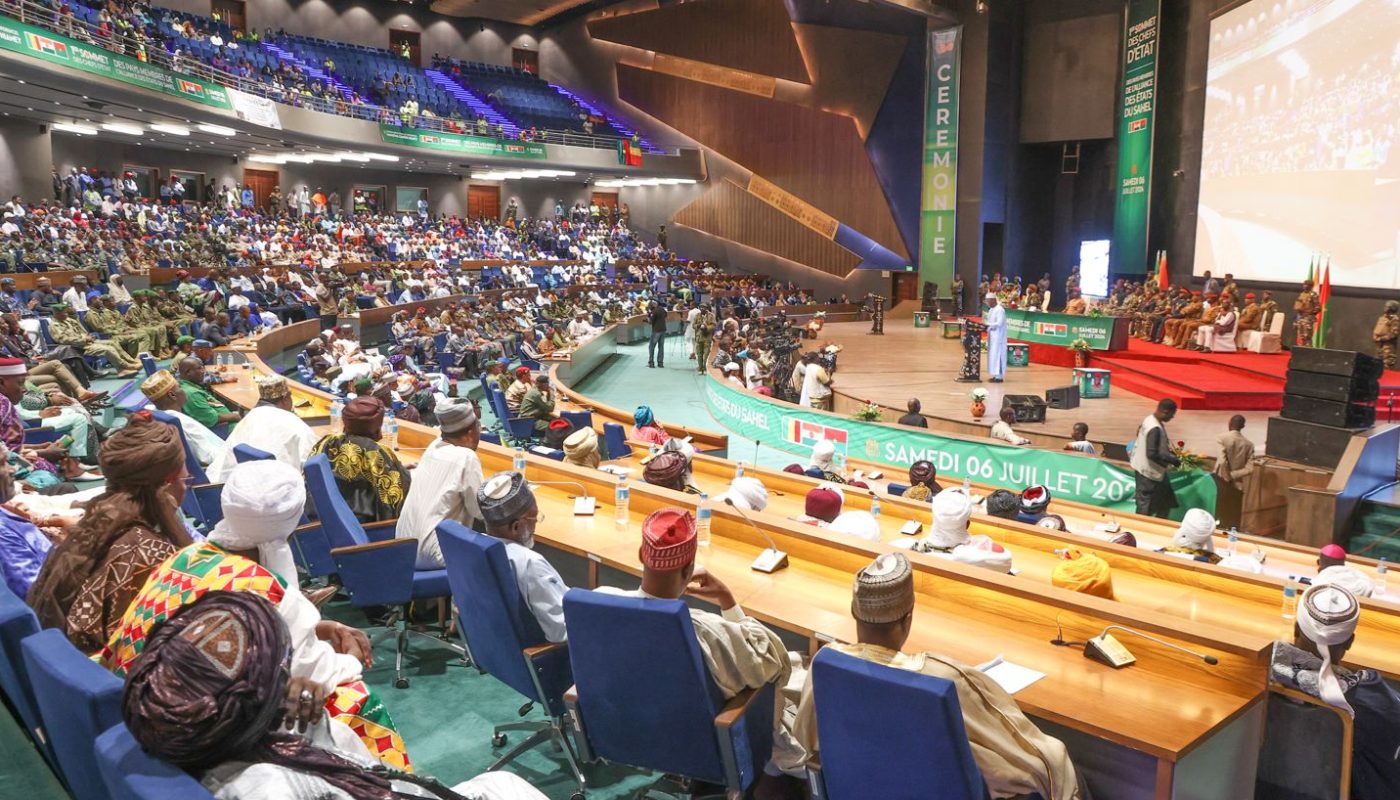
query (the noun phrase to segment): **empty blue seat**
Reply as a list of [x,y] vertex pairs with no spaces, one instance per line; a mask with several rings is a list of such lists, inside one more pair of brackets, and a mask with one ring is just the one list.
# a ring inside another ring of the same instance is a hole
[[60,631],[49,628],[23,640],[22,649],[45,733],[51,743],[65,783],[76,800],[106,800],[109,796],[97,765],[94,744],[98,734],[121,721],[120,707],[123,684],[121,680],[75,648]]

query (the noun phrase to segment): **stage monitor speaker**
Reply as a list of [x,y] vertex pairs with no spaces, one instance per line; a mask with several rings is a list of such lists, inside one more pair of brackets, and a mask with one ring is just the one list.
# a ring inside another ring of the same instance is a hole
[[1013,408],[1016,423],[1035,422],[1044,423],[1046,415],[1046,401],[1035,395],[1004,395],[1002,408]]
[[1367,428],[1375,423],[1375,406],[1332,401],[1294,395],[1285,395],[1281,412],[1281,416],[1291,419],[1339,428]]
[[1339,402],[1362,403],[1375,401],[1379,395],[1379,382],[1373,378],[1348,378],[1326,373],[1307,372],[1294,369],[1287,371],[1285,390],[1286,394]]
[[1080,404],[1080,394],[1078,385],[1070,385],[1046,390],[1045,401],[1048,407],[1062,410],[1077,408]]
[[1339,428],[1280,417],[1269,417],[1267,432],[1267,450],[1269,457],[1301,463],[1310,466],[1326,469],[1335,469],[1355,432],[1345,428]]
[[1296,347],[1291,350],[1289,366],[1290,370],[1359,378],[1364,380],[1377,379],[1382,375],[1384,368],[1383,362],[1374,356],[1354,351],[1333,350],[1317,348]]

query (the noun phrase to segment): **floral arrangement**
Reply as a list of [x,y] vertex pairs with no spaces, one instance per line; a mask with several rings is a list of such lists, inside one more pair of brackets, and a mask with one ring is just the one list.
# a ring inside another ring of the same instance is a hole
[[975,402],[985,402],[989,395],[988,390],[980,387],[972,389],[969,396]]
[[1067,349],[1074,352],[1080,352],[1087,353],[1091,351],[1091,346],[1086,339],[1081,337],[1076,339],[1067,346]]
[[1173,469],[1182,473],[1203,469],[1207,458],[1205,454],[1195,452],[1187,449],[1184,441],[1177,441],[1171,449],[1172,454],[1180,460],[1180,464]]
[[867,399],[859,405],[853,416],[857,419],[865,421],[878,422],[882,419],[883,412],[880,406]]
[[1095,305],[1088,310],[1087,316],[1097,318],[1105,316],[1105,312],[1102,306]]

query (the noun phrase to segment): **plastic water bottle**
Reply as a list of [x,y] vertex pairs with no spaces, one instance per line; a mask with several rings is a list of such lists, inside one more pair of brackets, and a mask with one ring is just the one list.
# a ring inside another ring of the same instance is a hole
[[735,479],[744,477],[745,471],[745,466],[743,461],[736,462]]
[[620,477],[615,492],[615,502],[616,524],[618,528],[626,528],[629,522],[630,489],[625,477]]
[[871,497],[870,514],[878,520],[881,514],[881,505],[878,497],[879,496],[872,492]]
[[1292,620],[1296,617],[1297,599],[1297,589],[1295,585],[1296,576],[1288,575],[1288,581],[1284,588],[1282,606],[1282,617],[1286,620]]
[[696,527],[697,545],[701,552],[708,552],[708,548],[711,542],[711,523],[712,511],[709,501],[708,494],[701,492],[697,506]]
[[969,477],[964,477],[962,484],[962,488],[963,492],[969,496],[971,496],[971,482]]
[[1232,526],[1228,534],[1228,555],[1233,556],[1237,554],[1238,544],[1238,535],[1237,528]]
[[397,450],[398,446],[398,425],[397,420],[392,410],[386,410],[384,422],[384,437],[387,441],[388,445],[391,450]]
[[1379,560],[1376,570],[1376,577],[1373,587],[1373,593],[1376,595],[1382,595],[1386,593],[1386,585],[1388,566],[1386,558],[1382,556]]
[[343,414],[344,402],[340,397],[336,397],[332,402],[330,408],[330,426],[333,434],[338,434],[343,432]]
[[512,462],[512,467],[513,471],[523,474],[525,472],[527,463],[525,451],[523,447],[516,447]]

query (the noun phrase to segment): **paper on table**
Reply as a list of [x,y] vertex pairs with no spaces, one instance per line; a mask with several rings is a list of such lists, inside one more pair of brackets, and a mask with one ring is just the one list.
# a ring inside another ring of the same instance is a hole
[[1006,661],[1001,654],[993,659],[983,664],[978,665],[977,669],[990,677],[1008,693],[1013,695],[1028,686],[1045,677],[1044,673]]

